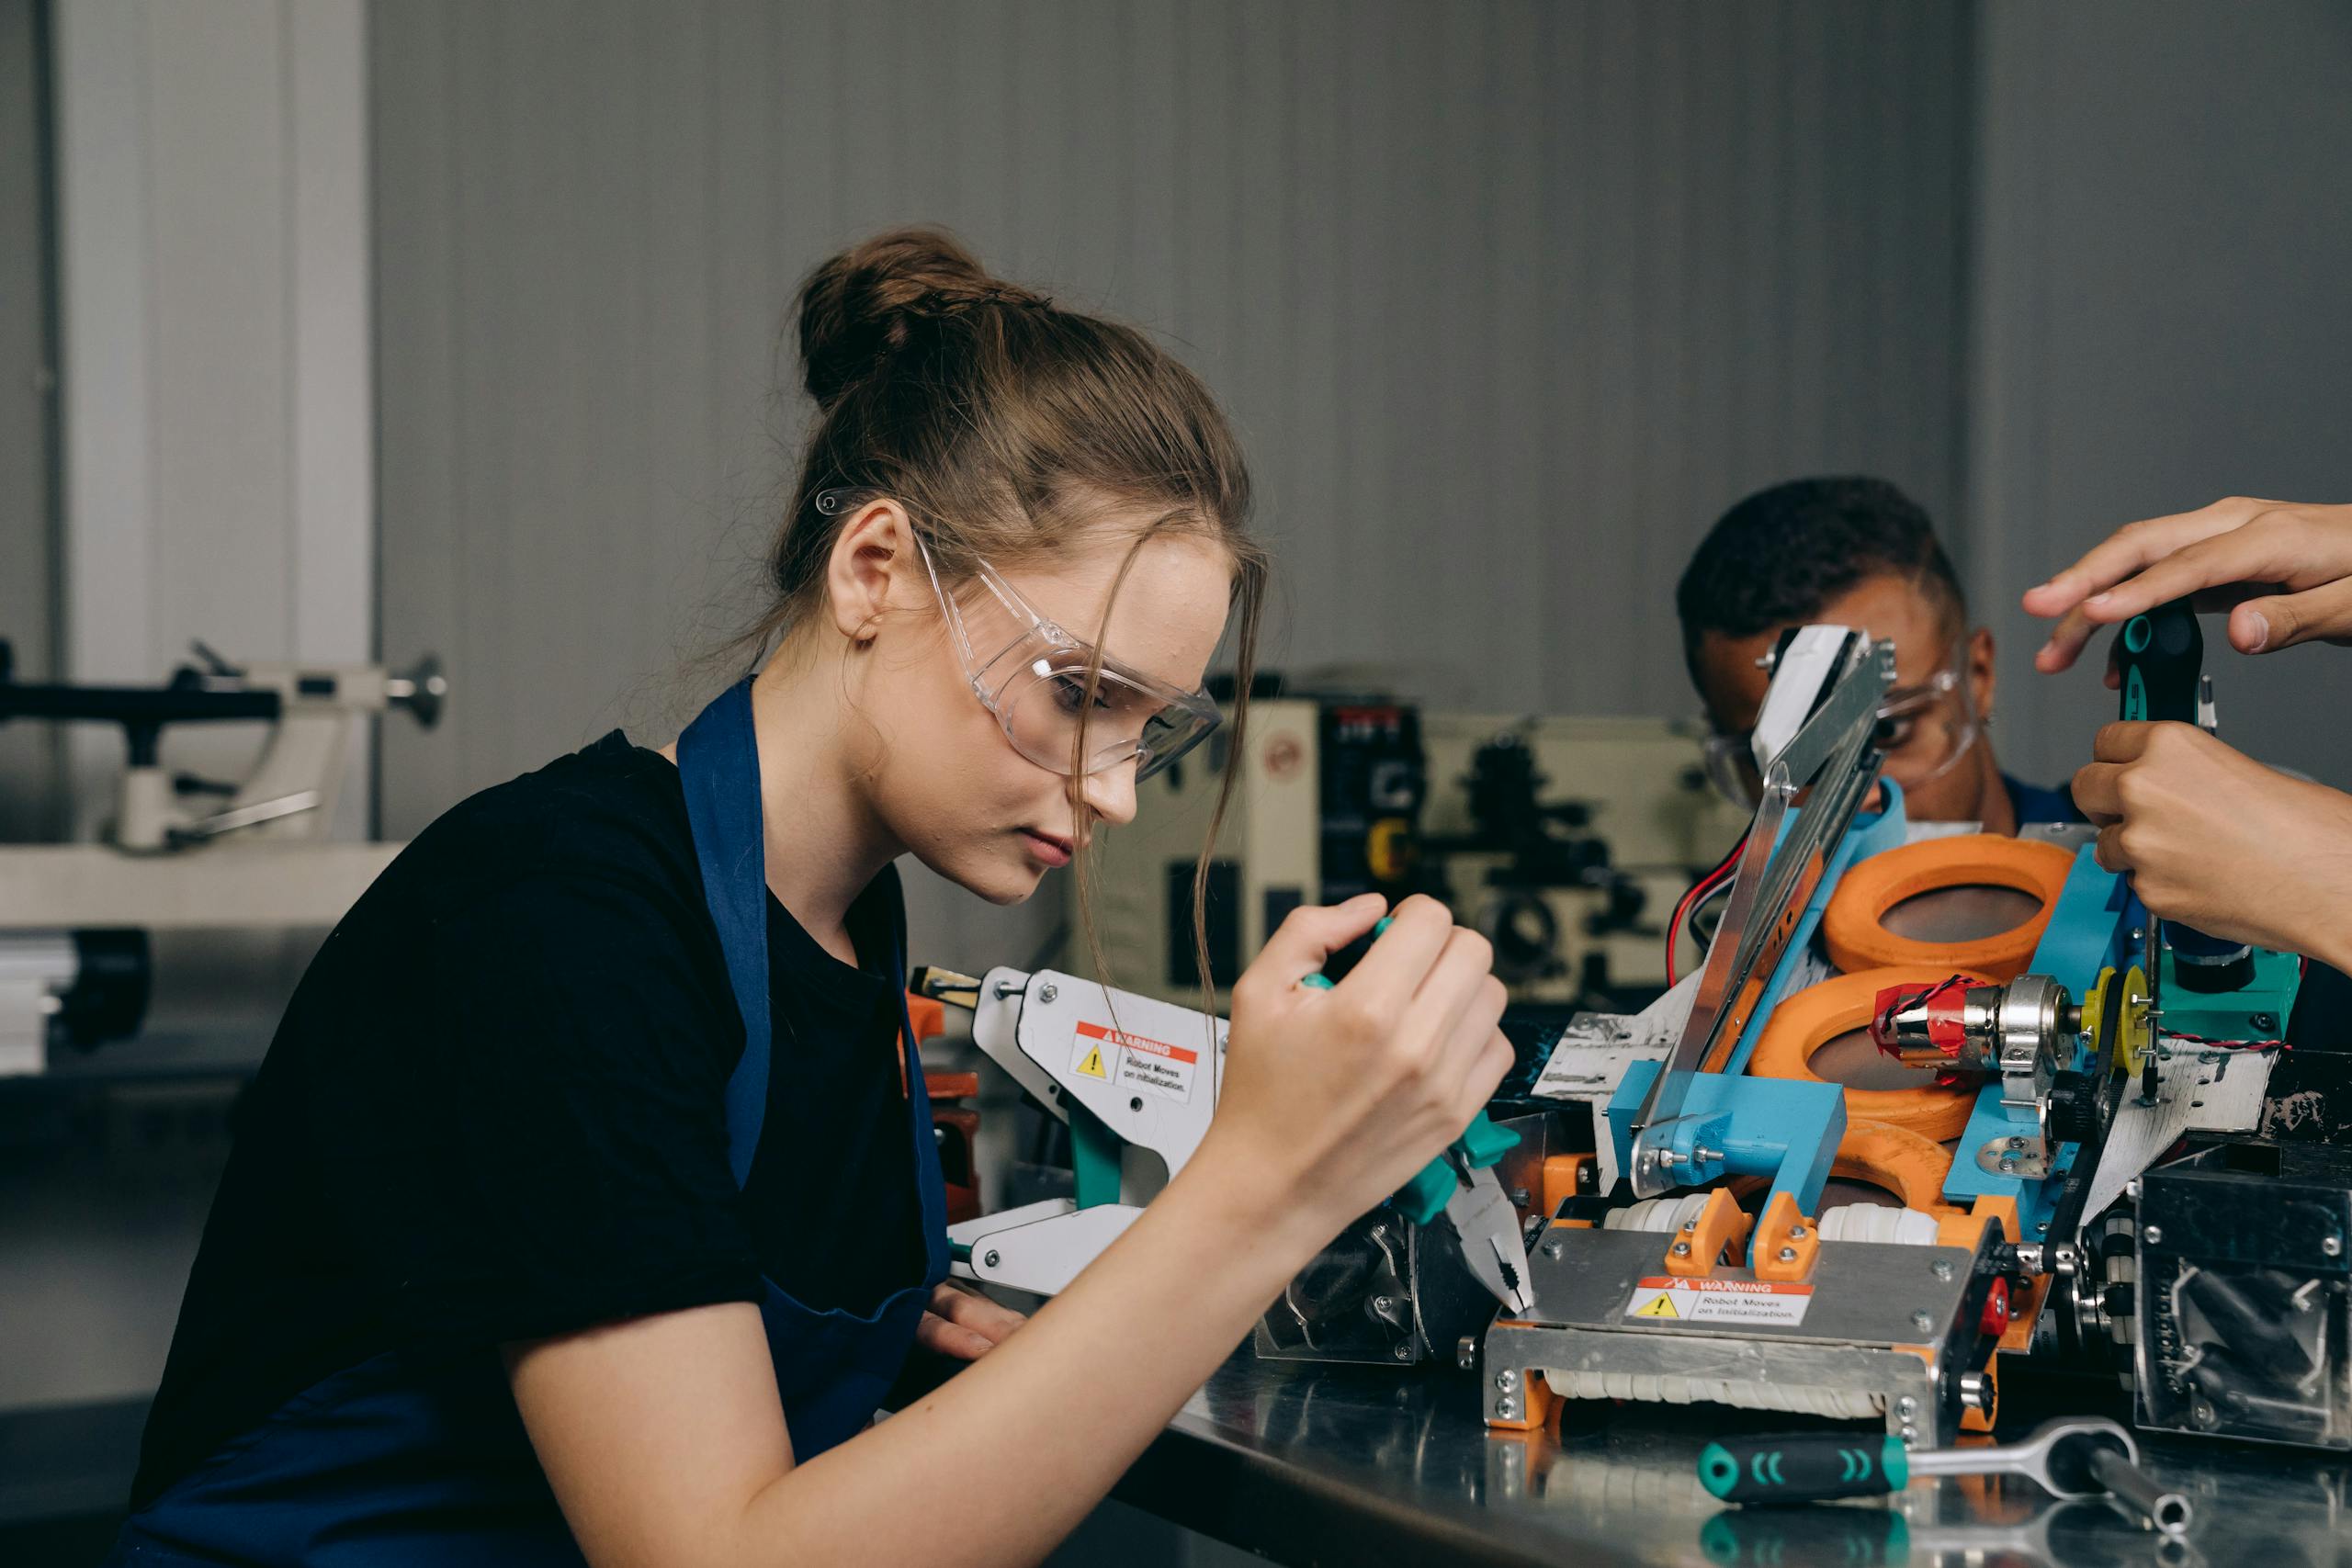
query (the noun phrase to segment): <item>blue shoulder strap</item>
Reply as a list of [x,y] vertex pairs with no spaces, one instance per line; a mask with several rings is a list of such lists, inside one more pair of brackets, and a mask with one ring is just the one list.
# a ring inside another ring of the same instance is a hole
[[749,676],[711,702],[679,738],[678,755],[688,815],[707,905],[718,931],[745,1033],[744,1048],[727,1087],[725,1111],[730,1166],[739,1190],[748,1179],[766,1108],[772,1047],[763,840],[759,768]]

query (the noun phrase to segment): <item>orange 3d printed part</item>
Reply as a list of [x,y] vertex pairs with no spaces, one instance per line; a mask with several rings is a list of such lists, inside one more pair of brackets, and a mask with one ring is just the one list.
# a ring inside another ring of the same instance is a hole
[[[1824,914],[1821,928],[1830,959],[1846,974],[1894,965],[1929,965],[1938,969],[1937,979],[1959,971],[2006,982],[2025,970],[2075,863],[2074,853],[2049,842],[1978,834],[1916,841],[1861,861],[1844,872]],[[1937,943],[1898,935],[1884,928],[1884,918],[1894,907],[1919,894],[1968,886],[1993,886],[2022,892],[2038,899],[2042,907],[2031,919],[2007,931],[1968,941]]]

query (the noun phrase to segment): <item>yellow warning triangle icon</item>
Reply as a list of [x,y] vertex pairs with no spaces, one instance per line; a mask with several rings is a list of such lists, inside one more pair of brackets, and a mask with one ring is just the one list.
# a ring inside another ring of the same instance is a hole
[[1679,1314],[1669,1294],[1660,1293],[1650,1303],[1635,1310],[1633,1315],[1643,1318],[1679,1318]]
[[1100,1046],[1091,1047],[1075,1069],[1078,1073],[1107,1081],[1107,1075]]

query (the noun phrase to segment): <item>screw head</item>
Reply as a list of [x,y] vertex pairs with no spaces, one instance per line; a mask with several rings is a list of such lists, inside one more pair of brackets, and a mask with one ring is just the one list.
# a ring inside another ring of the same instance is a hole
[[1410,1361],[1412,1355],[1411,1346],[1408,1343],[1400,1342],[1394,1346],[1393,1353],[1394,1359],[1399,1361]]
[[1518,1417],[1519,1410],[1518,1403],[1515,1398],[1506,1396],[1498,1401],[1496,1407],[1497,1416],[1503,1420],[1513,1420]]
[[1915,1398],[1906,1395],[1900,1398],[1896,1404],[1896,1413],[1906,1421],[1916,1415],[1917,1408],[1917,1404]]
[[1924,1308],[1914,1312],[1911,1315],[1911,1321],[1914,1328],[1921,1332],[1926,1332],[1932,1328],[1934,1320],[1932,1314]]
[[1385,1314],[1394,1309],[1394,1299],[1387,1295],[1381,1295],[1374,1298],[1372,1304],[1374,1312]]
[[1784,1247],[1778,1251],[1778,1259],[1784,1263],[1794,1262],[1798,1255],[1794,1247]]
[[1789,1237],[1793,1240],[1801,1240],[1806,1235],[1806,1227],[1800,1224],[1792,1226],[1789,1231]]
[[2003,1174],[2013,1174],[2018,1168],[2018,1163],[2014,1156],[2003,1153],[1998,1161],[1998,1168]]
[[1518,1373],[1514,1370],[1506,1369],[1498,1371],[1494,1380],[1495,1385],[1499,1392],[1510,1393],[1516,1390],[1519,1381]]
[[1690,1244],[1686,1241],[1677,1241],[1670,1249],[1675,1256],[1689,1256],[1691,1250]]
[[2161,1242],[2163,1235],[2160,1225],[2149,1224],[2143,1228],[2143,1238],[2147,1242],[2153,1244]]
[[1932,1264],[1932,1271],[1938,1280],[1949,1281],[1954,1277],[1955,1268],[1949,1260],[1938,1259]]
[[2343,1250],[2343,1240],[2338,1236],[2332,1235],[2322,1239],[2321,1248],[2324,1256],[2334,1258],[2340,1256]]
[[983,1260],[984,1266],[993,1268],[1000,1264],[1001,1255],[996,1249],[991,1249],[984,1254]]
[[2252,1014],[2249,1021],[2256,1032],[2267,1033],[2275,1029],[2278,1021],[2276,1016],[2267,1012]]
[[1555,1237],[1544,1242],[1542,1251],[1547,1258],[1556,1260],[1565,1254],[1565,1243],[1560,1238]]

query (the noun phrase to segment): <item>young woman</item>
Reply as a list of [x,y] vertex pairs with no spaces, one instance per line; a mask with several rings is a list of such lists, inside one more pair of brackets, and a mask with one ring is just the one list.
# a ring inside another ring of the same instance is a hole
[[[820,266],[800,294],[799,343],[819,420],[776,546],[762,665],[658,753],[617,735],[461,804],[419,837],[330,936],[300,987],[254,1087],[187,1292],[119,1562],[737,1564],[1034,1562],[1090,1509],[1314,1250],[1458,1134],[1509,1064],[1486,943],[1415,899],[1334,991],[1296,984],[1384,914],[1377,897],[1295,914],[1238,985],[1217,1119],[1198,1154],[1123,1239],[1031,1323],[950,1285],[921,1065],[905,1047],[901,853],[999,904],[1017,901],[1135,808],[1134,784],[1216,722],[1198,684],[1235,612],[1246,688],[1263,558],[1242,530],[1248,483],[1234,441],[1203,386],[1139,334],[993,281],[944,235],[912,231],[873,241]],[[978,1363],[878,1426],[870,1416],[917,1343]]]

